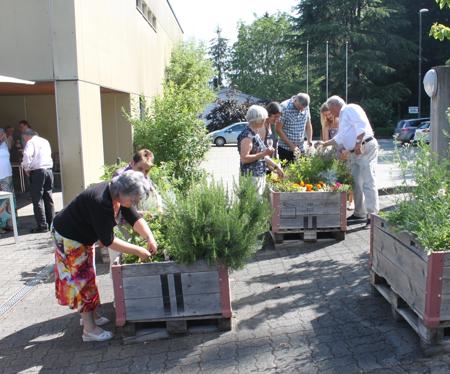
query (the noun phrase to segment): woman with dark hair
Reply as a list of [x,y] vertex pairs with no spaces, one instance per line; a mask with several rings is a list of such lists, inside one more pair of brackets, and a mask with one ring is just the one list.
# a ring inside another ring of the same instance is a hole
[[276,158],[278,158],[277,152],[278,144],[278,138],[276,130],[276,124],[279,123],[282,109],[280,104],[277,102],[271,102],[265,107],[268,113],[268,117],[265,122],[266,133],[265,140],[265,144],[270,147],[273,147],[275,151],[274,156]]
[[[95,341],[103,341],[111,339],[114,334],[99,327],[109,322],[106,318],[98,315],[97,310],[100,305],[100,300],[96,282],[96,277],[93,254],[95,242],[100,241],[103,245],[120,252],[137,255],[143,260],[148,260],[152,254],[156,253],[157,244],[151,231],[144,219],[139,215],[133,206],[143,199],[147,198],[150,190],[148,181],[141,172],[128,171],[116,177],[109,182],[103,182],[90,187],[80,194],[53,219],[52,235],[55,243],[55,293],[59,304],[68,306],[79,311],[82,317],[83,333],[82,338],[84,342]],[[114,236],[113,230],[117,223],[119,212],[137,233],[147,241],[147,249],[126,242]]]

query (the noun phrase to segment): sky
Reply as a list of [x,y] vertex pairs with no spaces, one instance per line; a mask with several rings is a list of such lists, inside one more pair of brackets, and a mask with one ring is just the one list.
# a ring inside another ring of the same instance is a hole
[[298,3],[298,0],[169,0],[172,7],[183,29],[185,39],[194,38],[205,42],[209,45],[209,41],[215,37],[215,31],[219,25],[222,30],[222,36],[228,39],[231,43],[236,41],[237,33],[237,24],[240,20],[248,24],[255,19],[255,13],[259,18],[266,12],[272,14],[281,11],[292,14],[291,8]]

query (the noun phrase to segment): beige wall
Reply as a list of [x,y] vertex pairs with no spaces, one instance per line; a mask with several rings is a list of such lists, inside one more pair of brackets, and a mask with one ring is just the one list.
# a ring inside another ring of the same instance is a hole
[[0,96],[0,127],[12,126],[16,128],[19,121],[25,118],[39,134],[50,142],[52,148],[52,152],[58,152],[58,139],[56,121],[56,110],[55,99],[53,95],[31,95],[27,96]]
[[106,93],[101,95],[103,131],[103,144],[105,164],[114,164],[118,158],[126,162],[130,161],[133,151],[133,134],[132,127],[124,115],[124,111],[130,113],[131,100],[129,94],[119,93]]
[[102,173],[104,163],[100,89],[97,85],[79,81],[56,82],[57,111],[58,121],[58,136],[59,140],[63,195],[64,204],[68,203],[78,194],[91,184],[99,182],[99,178]]
[[181,40],[182,34],[170,10],[166,0],[153,0],[147,2],[157,17],[157,24],[156,31],[152,28],[137,9],[134,0],[98,0],[94,1],[76,1],[76,20],[79,79],[100,84],[102,86],[126,92],[148,96],[153,96],[160,91],[165,67],[169,59],[173,44]]
[[160,91],[165,66],[169,59],[174,44],[181,40],[182,33],[168,5],[166,0],[146,0],[157,19],[156,32],[148,23],[137,9],[135,0],[16,0],[0,2],[0,74],[40,81],[78,79],[123,92],[145,95],[151,97]]

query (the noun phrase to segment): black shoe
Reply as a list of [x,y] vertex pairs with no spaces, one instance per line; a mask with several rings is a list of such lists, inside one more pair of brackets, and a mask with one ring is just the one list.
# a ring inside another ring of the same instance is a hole
[[371,227],[371,220],[369,217],[366,222],[366,226],[365,224],[364,229],[370,229]]
[[30,231],[30,233],[43,233],[48,232],[48,229],[44,227],[41,228],[37,227],[36,228],[32,228]]

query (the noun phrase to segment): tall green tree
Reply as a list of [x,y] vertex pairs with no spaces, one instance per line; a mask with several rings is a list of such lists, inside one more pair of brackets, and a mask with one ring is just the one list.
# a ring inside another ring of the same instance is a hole
[[310,43],[311,76],[320,77],[321,96],[317,98],[321,103],[325,98],[325,56],[326,42],[329,42],[329,94],[345,95],[345,46],[348,41],[349,55],[349,101],[360,102],[366,106],[373,122],[379,127],[392,117],[395,104],[401,101],[410,94],[409,88],[396,77],[399,64],[414,60],[416,56],[414,52],[415,45],[409,40],[399,35],[397,31],[409,22],[403,16],[406,9],[396,0],[301,0],[295,8],[294,25],[295,32],[291,43],[303,60],[306,52],[306,41]]
[[173,177],[182,181],[181,186],[185,188],[199,176],[198,167],[210,146],[210,140],[203,121],[199,117],[206,105],[214,99],[214,95],[208,84],[214,73],[211,62],[207,57],[206,48],[202,45],[192,42],[179,45],[173,52],[170,63],[166,70],[166,76],[163,85],[163,94],[151,100],[148,110],[143,119],[130,119],[134,127],[134,145],[136,149],[148,148],[154,152],[157,164],[165,163],[171,171]]
[[237,41],[233,44],[230,78],[232,85],[244,92],[263,99],[272,100],[283,100],[299,90],[297,83],[303,73],[301,65],[295,59],[290,47],[286,44],[286,36],[293,32],[289,16],[283,13],[272,15],[267,14],[254,20],[251,24],[239,23]]
[[219,88],[223,87],[224,81],[227,75],[229,69],[230,59],[230,52],[228,44],[228,39],[224,38],[221,33],[222,31],[220,27],[217,27],[216,32],[216,37],[210,41],[209,54],[211,58],[214,69],[215,68],[217,75],[216,79],[217,79],[215,88]]

